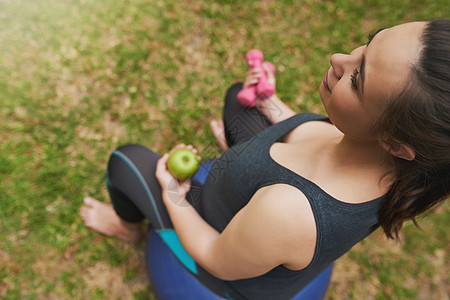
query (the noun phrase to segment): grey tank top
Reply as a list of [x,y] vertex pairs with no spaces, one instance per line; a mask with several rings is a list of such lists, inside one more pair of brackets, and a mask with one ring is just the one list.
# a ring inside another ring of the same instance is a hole
[[328,118],[320,115],[307,113],[296,115],[282,122],[275,124],[248,141],[232,147],[216,160],[207,177],[202,194],[202,204],[203,216],[207,222],[221,233],[237,212],[245,206],[260,188],[279,183],[288,184],[299,189],[308,199],[316,222],[317,234],[315,252],[311,263],[305,268],[299,271],[292,271],[280,265],[263,275],[255,278],[227,282],[236,293],[232,298],[241,299],[289,299],[297,293],[335,260],[347,252],[354,245],[366,237],[378,227],[378,213],[383,197],[358,204],[345,203],[332,197],[315,184],[290,170],[280,165],[272,159],[269,152],[272,144],[278,140],[285,134],[303,123],[311,121],[324,121],[329,122]]

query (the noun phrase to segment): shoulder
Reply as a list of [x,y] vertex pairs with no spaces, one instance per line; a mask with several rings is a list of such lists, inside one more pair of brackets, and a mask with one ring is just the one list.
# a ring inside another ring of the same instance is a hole
[[289,269],[300,270],[307,266],[313,258],[316,241],[316,225],[313,213],[307,197],[298,189],[288,184],[275,184],[259,189],[246,207],[247,213],[251,216],[255,216],[255,225],[266,234],[270,234],[273,243],[279,246],[281,256],[285,257],[284,265]]
[[256,210],[267,215],[271,219],[278,220],[280,224],[287,226],[301,226],[305,229],[303,226],[308,225],[308,228],[315,227],[314,217],[307,197],[297,188],[288,184],[279,183],[261,188],[256,193],[248,205]]
[[286,134],[283,138],[284,141],[288,143],[293,143],[306,140],[309,138],[316,138],[319,136],[328,137],[332,137],[343,134],[331,123],[326,120],[328,119],[318,119],[302,123]]

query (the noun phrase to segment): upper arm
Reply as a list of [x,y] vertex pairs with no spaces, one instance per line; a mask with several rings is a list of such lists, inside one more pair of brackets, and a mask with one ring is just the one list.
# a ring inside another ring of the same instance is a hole
[[289,268],[296,269],[301,269],[307,266],[311,260],[314,253],[316,234],[315,223],[310,206],[305,196],[297,189],[288,185],[279,184],[259,189],[247,205],[234,217],[218,238],[210,243],[203,262],[198,262],[214,275],[225,280],[232,280],[255,277],[264,274],[279,265],[284,265]]

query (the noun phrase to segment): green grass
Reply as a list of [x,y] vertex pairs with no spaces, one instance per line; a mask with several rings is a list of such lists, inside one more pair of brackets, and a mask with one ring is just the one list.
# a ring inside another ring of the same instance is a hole
[[[277,89],[280,97],[297,111],[323,112],[316,90],[328,65],[330,55],[336,52],[348,52],[366,41],[367,35],[380,27],[386,27],[407,21],[449,16],[450,6],[445,0],[400,1],[372,0],[365,3],[352,1],[180,1],[132,0],[124,1],[17,0],[0,2],[0,286],[0,298],[13,299],[68,298],[83,299],[151,299],[152,295],[143,266],[142,245],[130,245],[94,233],[84,227],[78,213],[84,194],[108,201],[104,185],[104,172],[109,153],[119,145],[127,143],[142,143],[161,153],[180,142],[191,143],[197,146],[206,159],[220,153],[207,124],[210,119],[220,117],[224,93],[230,84],[243,78],[245,71],[244,54],[251,48],[262,49],[267,59],[277,66]],[[421,221],[423,232],[408,223],[403,232],[404,244],[389,243],[379,231],[358,245],[337,263],[328,299],[440,299],[447,296],[449,273],[448,248],[449,208],[447,204]]]

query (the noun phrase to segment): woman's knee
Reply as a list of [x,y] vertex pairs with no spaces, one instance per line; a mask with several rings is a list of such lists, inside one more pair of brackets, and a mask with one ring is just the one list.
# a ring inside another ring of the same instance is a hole
[[144,146],[137,144],[131,144],[125,145],[119,147],[114,151],[112,153],[109,160],[108,168],[115,166],[122,166],[119,168],[130,168],[134,172],[139,172],[143,174],[147,174],[151,171],[155,170],[157,162],[161,156],[150,149]]
[[143,148],[147,150],[150,150],[144,146],[137,144],[125,144],[127,145],[122,145],[117,148],[117,149],[113,151],[113,153],[116,152],[127,153],[135,151],[137,149],[141,150]]
[[109,158],[107,172],[110,177],[112,172],[116,174],[115,170],[121,170],[119,173],[123,172],[123,167],[124,168],[129,168],[131,164],[133,166],[137,156],[142,156],[140,153],[150,151],[150,150],[143,146],[136,144],[126,144],[128,145],[123,145],[119,147],[111,153]]

